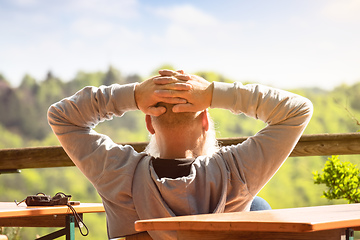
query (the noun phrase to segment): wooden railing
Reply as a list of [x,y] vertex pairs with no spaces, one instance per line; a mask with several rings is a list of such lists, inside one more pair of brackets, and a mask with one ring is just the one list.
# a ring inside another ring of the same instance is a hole
[[[55,147],[40,147],[32,148],[10,149],[4,149],[0,150],[0,172],[12,172],[20,169],[35,168],[60,167],[71,166],[75,166],[69,158],[61,146],[57,146]],[[299,156],[320,156],[339,155],[360,154],[360,133],[348,133],[344,134],[331,134],[309,135],[303,135],[294,149],[290,156],[292,157]],[[245,137],[241,138],[233,138],[219,139],[219,142],[224,146],[240,143],[246,140],[248,138]],[[126,143],[133,146],[135,150],[140,152],[143,151],[147,144],[145,141],[140,143]]]

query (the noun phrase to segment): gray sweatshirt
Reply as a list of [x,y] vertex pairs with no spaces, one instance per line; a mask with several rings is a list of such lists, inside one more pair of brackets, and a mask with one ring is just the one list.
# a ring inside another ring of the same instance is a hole
[[[120,117],[127,111],[137,110],[134,94],[135,84],[103,86],[99,87],[86,87],[72,96],[52,105],[48,112],[48,121],[64,149],[75,164],[89,180],[97,190],[102,199],[106,213],[109,238],[135,234],[134,224],[135,220],[194,214],[248,211],[253,198],[273,176],[294,148],[312,115],[312,104],[306,98],[284,91],[260,85],[244,85],[236,82],[232,84],[214,82],[214,88],[211,107],[227,109],[236,114],[243,113],[250,117],[264,121],[267,126],[241,144],[223,147],[214,156],[198,156],[193,163],[189,175],[175,179],[158,177],[150,161],[151,157],[144,152],[138,153],[131,146],[116,144],[107,136],[98,133],[92,129],[100,122],[111,119],[114,115]],[[153,239],[176,239],[175,232],[166,231],[151,231],[149,233]]]

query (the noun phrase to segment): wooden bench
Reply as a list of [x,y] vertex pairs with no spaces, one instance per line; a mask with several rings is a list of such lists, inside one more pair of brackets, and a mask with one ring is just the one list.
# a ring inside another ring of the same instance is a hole
[[177,231],[178,239],[185,239],[189,240],[196,239],[224,239],[228,240],[237,239],[246,239],[250,240],[261,239],[270,239],[274,240],[282,239],[303,240],[307,239],[312,240],[337,240],[352,239],[353,229],[360,228],[360,204],[348,204],[344,205],[336,205],[312,207],[272,210],[252,212],[223,213],[219,214],[207,214],[154,219],[137,221],[134,228],[138,231],[159,231],[166,230]]
[[[71,240],[75,239],[75,231],[76,223],[72,212],[68,206],[42,206],[27,207],[25,203],[21,204],[17,206],[14,202],[0,202],[0,226],[3,227],[59,227],[63,228],[38,239],[55,239],[61,236],[65,235],[67,240]],[[84,213],[95,213],[104,212],[104,206],[100,203],[82,203],[79,205],[73,205],[74,208],[82,219]],[[8,238],[0,238],[0,240]]]

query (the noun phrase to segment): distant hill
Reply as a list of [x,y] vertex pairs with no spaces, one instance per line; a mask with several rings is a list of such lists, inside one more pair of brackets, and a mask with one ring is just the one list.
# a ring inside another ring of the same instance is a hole
[[[36,143],[38,144],[50,137],[51,131],[47,123],[46,113],[49,106],[65,97],[70,96],[83,87],[90,85],[94,86],[107,85],[115,83],[123,84],[134,82],[140,82],[144,79],[137,75],[123,76],[120,71],[110,66],[107,72],[94,72],[92,73],[80,72],[70,81],[65,82],[55,76],[50,71],[42,82],[33,78],[29,75],[25,75],[19,87],[13,88],[1,74],[0,77],[0,110],[2,114],[0,116],[0,125],[9,132],[20,137],[23,141],[22,146],[32,146]],[[328,91],[318,88],[312,88],[296,89],[292,91],[307,97],[312,101],[315,107],[315,116],[307,129],[306,133],[345,132],[351,132],[356,130],[357,126],[351,118],[350,114],[357,115],[360,111],[360,82],[351,86],[342,85],[332,91]],[[248,119],[243,116],[234,116],[230,113],[222,114],[218,114],[216,109],[213,114],[222,137],[252,135],[258,128],[263,126],[260,122],[254,125],[258,127],[246,127],[252,125],[252,119]],[[117,133],[113,131],[114,127],[120,131],[126,131],[130,130],[134,133],[131,138],[136,139],[138,129],[142,134],[138,140],[146,140],[146,132],[137,128],[143,125],[142,120],[141,113],[131,113],[122,120],[116,119],[112,122],[107,123],[99,128],[109,134],[114,138],[123,141],[127,141],[123,137],[119,137]],[[211,81],[232,82],[232,80],[214,72],[198,72],[197,74]],[[235,121],[228,121],[229,119],[240,118],[242,123],[240,125]],[[11,147],[11,143],[3,143],[0,147],[4,148]]]
[[[28,75],[24,76],[23,80],[19,87],[13,88],[4,77],[0,74],[0,135],[0,148],[14,148],[36,146],[50,146],[59,144],[47,123],[46,115],[48,107],[53,103],[73,94],[81,88],[88,85],[99,86],[103,84],[139,82],[143,80],[139,75],[123,76],[116,68],[110,67],[107,72],[96,72],[90,73],[80,72],[70,81],[64,82],[49,72],[45,80],[39,81]],[[50,195],[60,191],[73,195],[73,199],[88,202],[99,202],[100,199],[95,190],[76,168],[34,169],[24,170],[19,174],[0,175],[0,191],[5,194],[0,195],[0,201],[10,201],[23,199],[27,195],[44,192]],[[331,91],[327,91],[317,88],[292,89],[291,91],[306,97],[312,101],[314,106],[314,114],[304,134],[339,133],[357,132],[360,128],[360,82],[350,86],[342,85]],[[322,192],[321,186],[314,185],[311,172],[315,170],[321,170],[327,157],[304,157],[302,158],[291,158],[285,162],[273,179],[268,183],[260,193],[270,204],[274,208],[283,208],[319,205],[333,203],[321,198]],[[148,136],[144,121],[144,116],[139,110],[125,114],[123,118],[116,118],[111,121],[99,124],[95,129],[99,132],[109,135],[115,142],[123,142],[146,141]],[[234,115],[228,111],[219,109],[211,109],[210,113],[214,120],[218,136],[222,138],[253,135],[264,126],[262,122],[247,118],[243,115]],[[86,224],[91,228],[91,235],[86,239],[106,239],[105,218],[96,216],[91,218],[86,217]],[[213,72],[199,72],[198,74],[211,81],[233,82],[233,81]],[[43,229],[34,229],[22,230],[21,239],[34,239],[36,234],[43,235]],[[360,163],[360,156],[341,156],[340,158]]]

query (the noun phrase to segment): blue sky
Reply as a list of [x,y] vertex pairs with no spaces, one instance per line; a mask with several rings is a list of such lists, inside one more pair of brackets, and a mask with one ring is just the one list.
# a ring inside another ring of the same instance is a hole
[[315,87],[330,89],[343,83],[351,84],[360,80],[360,0],[302,0],[200,1],[95,0],[0,0],[0,72],[15,86],[19,84],[25,74],[29,74],[39,80],[44,80],[48,69],[65,81],[73,78],[78,71],[106,71],[109,65],[113,65],[124,74],[139,74],[143,77],[148,77],[153,70],[164,64],[169,64],[189,72],[204,71],[214,71],[237,81],[251,81],[282,88]]

